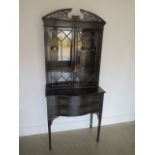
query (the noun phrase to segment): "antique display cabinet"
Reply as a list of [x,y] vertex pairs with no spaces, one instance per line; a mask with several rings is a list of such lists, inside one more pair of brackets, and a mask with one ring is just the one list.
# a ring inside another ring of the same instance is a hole
[[101,52],[103,29],[106,22],[98,16],[93,13],[80,9],[81,16],[74,15],[70,15],[72,8],[55,11],[43,17],[44,28],[45,48],[45,55],[46,77],[46,86],[45,90],[47,101],[48,124],[49,142],[49,149],[52,149],[51,142],[51,127],[53,120],[59,116],[78,116],[88,114],[90,114],[90,129],[92,126],[92,122],[93,114],[97,114],[98,118],[97,141],[99,143],[99,139],[101,120],[102,115],[103,99],[105,91],[99,87],[99,78],[100,64]]

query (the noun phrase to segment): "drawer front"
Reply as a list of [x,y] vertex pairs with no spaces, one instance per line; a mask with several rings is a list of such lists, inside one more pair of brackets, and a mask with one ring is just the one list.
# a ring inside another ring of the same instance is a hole
[[101,95],[102,94],[90,94],[92,95],[78,96],[49,96],[47,97],[48,115],[49,117],[54,116],[75,116],[85,114],[92,112],[95,112],[99,110],[99,103]]

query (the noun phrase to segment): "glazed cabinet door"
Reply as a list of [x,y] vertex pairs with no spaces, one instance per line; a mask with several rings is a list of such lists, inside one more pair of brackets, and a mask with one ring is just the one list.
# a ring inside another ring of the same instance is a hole
[[46,73],[47,84],[53,87],[66,86],[72,86],[73,84],[73,73],[72,71],[74,59],[73,46],[73,29],[69,28],[51,27],[46,27],[45,30],[45,38],[46,64]]
[[99,31],[94,29],[76,29],[75,34],[76,38],[75,39],[75,49],[76,57],[75,55],[76,68],[77,68],[75,73],[75,87],[90,86],[88,87],[97,85],[97,77],[96,79],[97,73],[97,61],[98,43]]

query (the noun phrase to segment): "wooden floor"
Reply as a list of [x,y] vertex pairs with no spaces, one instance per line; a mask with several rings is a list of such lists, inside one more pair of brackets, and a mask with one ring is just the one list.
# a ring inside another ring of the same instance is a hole
[[129,123],[124,123],[112,125],[104,126],[101,129],[100,142],[96,144],[96,136],[97,130],[96,128],[88,129],[76,130],[72,131],[62,132],[52,133],[53,146],[53,150],[51,151],[48,150],[48,138],[47,134],[43,134],[39,135],[23,137],[20,138],[20,155],[134,155],[135,147],[134,139],[135,136],[134,127],[135,129],[134,122],[127,122]]

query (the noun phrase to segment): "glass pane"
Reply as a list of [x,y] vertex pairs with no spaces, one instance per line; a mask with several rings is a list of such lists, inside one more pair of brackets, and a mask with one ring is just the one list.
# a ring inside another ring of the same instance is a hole
[[47,61],[52,63],[53,64],[57,64],[55,65],[60,64],[61,66],[61,62],[63,65],[66,61],[66,63],[71,61],[71,56],[72,40],[72,31],[70,30],[62,30],[50,28],[48,30],[48,50],[47,59],[48,59]]
[[96,32],[92,30],[79,30],[77,34],[78,34],[77,39],[77,53],[78,51],[77,58],[77,63],[79,67],[84,68],[91,68],[95,66],[95,58],[97,46],[97,42],[98,38],[97,40],[98,35],[97,32]]
[[95,81],[95,74],[94,70],[81,70],[77,72],[76,75],[76,82],[85,84],[86,85],[92,83],[92,85]]
[[52,72],[48,72],[48,83],[52,84],[53,85],[61,85],[59,84],[63,85],[61,84],[67,85],[65,84],[71,85],[72,80],[73,82],[72,72],[68,71],[50,71]]

